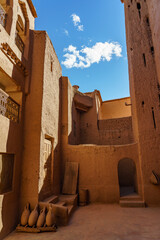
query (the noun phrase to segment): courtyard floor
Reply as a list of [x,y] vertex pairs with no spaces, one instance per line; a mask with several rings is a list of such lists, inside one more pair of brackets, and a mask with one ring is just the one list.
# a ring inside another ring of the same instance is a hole
[[22,233],[12,233],[4,240],[69,240],[160,240],[160,208],[122,208],[118,205],[91,204],[85,207],[81,207],[76,210],[72,217],[68,226],[64,227],[59,227],[57,233],[42,233],[38,234]]

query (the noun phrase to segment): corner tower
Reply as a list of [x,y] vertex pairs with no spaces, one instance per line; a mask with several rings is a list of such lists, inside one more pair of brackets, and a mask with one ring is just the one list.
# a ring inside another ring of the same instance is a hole
[[[160,86],[158,78],[155,54],[156,50],[153,41],[153,32],[152,25],[150,22],[150,16],[151,12],[148,5],[148,1],[157,2],[150,0],[120,0],[124,3],[125,13],[126,35],[128,56],[129,72],[130,89],[132,105],[133,127],[135,141],[138,143],[139,154],[139,158],[141,169],[144,199],[146,203],[151,205],[160,203],[160,192],[159,187],[155,186],[150,183],[150,177],[154,169],[157,174],[160,174]],[[157,26],[160,23],[156,22]]]

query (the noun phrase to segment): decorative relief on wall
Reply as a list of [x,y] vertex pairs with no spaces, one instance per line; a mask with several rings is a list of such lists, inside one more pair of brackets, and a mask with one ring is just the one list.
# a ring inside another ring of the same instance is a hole
[[15,122],[18,122],[19,120],[19,111],[20,107],[19,104],[16,103],[13,99],[9,97],[9,95],[0,88],[0,114],[6,117]]
[[1,113],[4,117],[6,114],[6,112],[7,100],[9,96],[8,94],[1,89],[0,90],[0,115]]
[[25,18],[25,20],[29,22],[28,14],[27,11],[25,2],[24,2],[20,0],[19,1],[19,3],[21,7],[23,14]]
[[10,47],[8,44],[9,43],[3,43],[2,42],[1,47],[2,45],[1,50],[9,59],[18,69],[19,70],[26,76],[28,75],[28,72],[25,67],[17,56],[14,52]]
[[3,7],[0,5],[0,25],[1,23],[3,27],[5,27],[6,19],[6,13]]
[[6,13],[2,6],[0,4],[0,24],[4,27],[5,27],[6,17]]

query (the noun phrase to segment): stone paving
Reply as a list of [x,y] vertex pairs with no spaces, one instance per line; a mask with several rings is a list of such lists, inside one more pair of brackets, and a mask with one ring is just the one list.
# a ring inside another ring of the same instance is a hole
[[11,233],[5,240],[56,240],[160,240],[160,208],[122,208],[118,205],[91,204],[85,207],[78,208],[78,209],[74,214],[68,226],[64,227],[60,227],[56,233],[43,233],[39,234],[21,233]]

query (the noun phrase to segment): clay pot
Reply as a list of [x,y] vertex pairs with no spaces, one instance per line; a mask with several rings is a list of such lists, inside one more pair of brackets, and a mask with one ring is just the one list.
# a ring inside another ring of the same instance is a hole
[[46,217],[45,213],[46,211],[46,207],[44,207],[41,211],[37,221],[37,227],[42,227],[44,225],[45,221],[45,217]]
[[21,219],[21,225],[24,226],[28,224],[28,221],[30,213],[30,205],[28,202],[24,208],[24,211],[22,212]]
[[50,227],[54,224],[55,224],[55,219],[52,208],[52,204],[51,206],[50,204],[48,212],[46,216],[46,224],[49,228]]
[[34,226],[36,224],[38,217],[38,204],[37,204],[34,209],[31,213],[29,217],[28,224],[30,227]]

